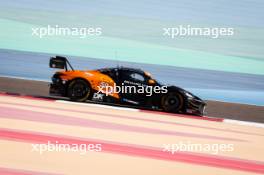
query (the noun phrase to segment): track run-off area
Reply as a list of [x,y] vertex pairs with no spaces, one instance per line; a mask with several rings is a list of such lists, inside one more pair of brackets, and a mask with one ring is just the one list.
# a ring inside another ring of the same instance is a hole
[[[66,101],[32,97],[28,96],[17,96],[0,93],[0,174],[74,174],[152,174],[193,174],[194,171],[196,175],[215,174],[223,175],[230,174],[242,175],[251,174],[264,174],[264,152],[263,148],[264,142],[264,128],[262,124],[242,122],[231,120],[175,114],[169,114],[157,112],[87,103],[78,103]],[[88,151],[83,154],[77,151],[65,151],[52,150],[36,151],[33,146],[37,144],[47,144],[49,143],[77,145],[93,145],[100,144],[100,150],[94,150]],[[168,146],[179,144],[223,145],[232,145],[232,150],[205,150],[185,151],[180,150],[173,152]]]

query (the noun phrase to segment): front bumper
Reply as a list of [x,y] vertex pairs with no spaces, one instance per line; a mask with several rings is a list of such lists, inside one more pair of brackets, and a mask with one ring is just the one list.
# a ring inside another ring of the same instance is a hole
[[202,116],[206,115],[205,108],[206,110],[206,103],[202,100],[198,98],[194,97],[196,98],[190,98],[187,100],[186,109],[186,113]]

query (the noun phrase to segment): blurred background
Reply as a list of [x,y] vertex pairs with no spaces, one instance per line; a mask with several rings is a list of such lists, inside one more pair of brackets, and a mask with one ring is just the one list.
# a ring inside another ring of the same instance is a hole
[[[205,99],[251,104],[264,105],[264,24],[264,0],[242,0],[238,1],[218,0],[201,0],[197,1],[187,0],[183,1],[175,0],[138,0],[132,1],[110,0],[85,1],[81,0],[20,0],[6,1],[0,0],[1,4],[0,11],[0,75],[49,81],[52,71],[47,67],[49,57],[55,55],[62,55],[69,56],[74,67],[82,69],[92,69],[119,65],[137,67],[151,72],[159,81],[180,86],[188,89]],[[173,39],[163,36],[163,28],[176,27],[180,25],[190,25],[194,27],[234,27],[234,36],[224,36],[214,39],[210,37],[200,36],[177,37]],[[32,35],[32,28],[41,27],[47,27],[47,25],[65,27],[102,27],[102,36],[90,36],[83,38],[68,36],[49,36],[41,38]]]

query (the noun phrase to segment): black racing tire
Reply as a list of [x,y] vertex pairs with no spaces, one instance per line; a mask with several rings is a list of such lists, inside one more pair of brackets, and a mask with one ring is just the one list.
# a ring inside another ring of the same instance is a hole
[[83,102],[91,98],[92,90],[90,84],[84,80],[80,79],[76,79],[76,80],[71,81],[68,87],[67,94],[68,96],[72,101]]
[[183,110],[184,105],[184,101],[183,97],[180,93],[174,92],[170,92],[168,93],[163,96],[162,95],[161,102],[161,108],[164,110],[162,111],[169,112],[178,113]]

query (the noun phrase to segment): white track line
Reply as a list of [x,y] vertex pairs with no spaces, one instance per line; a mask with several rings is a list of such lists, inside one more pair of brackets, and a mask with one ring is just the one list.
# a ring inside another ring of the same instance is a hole
[[251,122],[243,121],[228,119],[224,119],[223,122],[228,123],[240,125],[248,126],[252,126],[260,128],[264,128],[264,124],[263,123]]
[[[126,111],[130,111],[141,112],[139,111],[141,110],[137,109],[122,107],[110,106],[102,104],[98,104],[84,103],[75,102],[60,100],[55,100],[55,102],[57,102],[67,104],[78,105],[94,107],[105,108],[109,109],[113,109]],[[239,125],[255,127],[262,128],[264,128],[264,124],[263,123],[251,122],[243,121],[228,119],[223,119],[223,121],[221,122],[227,123]]]
[[[57,102],[67,104],[78,105],[94,107],[105,108],[109,109],[113,109],[127,111],[131,111],[140,112],[140,110],[138,109],[128,108],[124,107],[120,107],[112,106],[101,104],[82,103],[78,102],[67,101],[61,100],[55,100],[55,102]],[[260,128],[264,128],[264,124],[263,123],[251,122],[243,121],[228,119],[223,119],[223,121],[221,122],[227,123],[239,125],[248,126],[256,127]]]
[[122,107],[112,106],[101,104],[97,104],[85,103],[75,102],[60,100],[55,100],[55,102],[70,104],[77,105],[87,106],[96,107],[111,109],[114,109],[126,111],[134,111],[138,112],[141,110],[130,108]]

